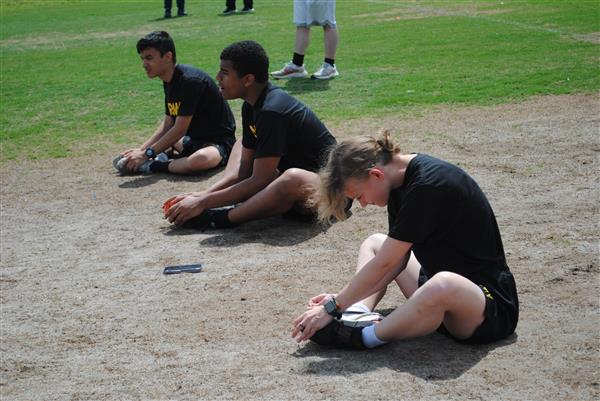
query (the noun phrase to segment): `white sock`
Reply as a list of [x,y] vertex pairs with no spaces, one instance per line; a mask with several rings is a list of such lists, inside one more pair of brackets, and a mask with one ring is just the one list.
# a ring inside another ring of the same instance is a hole
[[364,344],[367,348],[373,348],[388,343],[385,341],[383,341],[378,338],[375,333],[375,328],[376,324],[365,327],[362,331],[362,340]]
[[354,304],[350,306],[346,309],[345,308],[344,313],[350,312],[357,313],[368,313],[372,311],[365,305],[359,302]]

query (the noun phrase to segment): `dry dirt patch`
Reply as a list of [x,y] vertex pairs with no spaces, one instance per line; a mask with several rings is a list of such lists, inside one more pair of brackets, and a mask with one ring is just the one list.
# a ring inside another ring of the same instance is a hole
[[[405,150],[428,153],[461,165],[476,179],[487,194],[497,214],[509,262],[520,290],[521,318],[516,335],[494,346],[461,346],[437,334],[367,352],[348,352],[324,349],[311,344],[297,346],[289,337],[292,321],[309,297],[322,291],[336,291],[352,276],[358,246],[370,233],[387,230],[385,210],[355,208],[353,217],[326,230],[273,218],[245,225],[232,231],[197,232],[172,229],[160,216],[160,203],[171,194],[203,188],[216,179],[215,175],[187,178],[165,176],[119,177],[112,172],[111,153],[68,160],[7,162],[1,173],[1,260],[0,273],[1,337],[0,394],[4,400],[84,399],[411,399],[594,400],[599,398],[598,211],[599,104],[597,95],[542,97],[511,105],[434,110],[419,118],[366,120],[330,127],[341,138],[392,127]],[[193,275],[162,276],[161,269],[165,264],[203,262],[206,271]],[[391,287],[380,308],[386,312],[403,300],[397,289]]]

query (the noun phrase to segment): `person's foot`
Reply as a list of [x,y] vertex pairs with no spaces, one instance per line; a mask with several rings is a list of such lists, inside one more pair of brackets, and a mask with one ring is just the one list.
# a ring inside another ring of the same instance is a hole
[[184,11],[178,11],[177,16],[178,17],[183,17],[189,15]]
[[255,12],[254,8],[248,8],[244,7],[241,11],[242,14],[254,13]]
[[313,79],[319,79],[324,80],[339,76],[339,72],[338,72],[336,67],[330,64],[326,62],[322,64],[321,68],[314,73],[311,77]]
[[171,12],[169,9],[168,11],[166,10],[164,14],[164,18],[167,19],[172,17]]
[[366,349],[366,347],[363,343],[362,338],[362,331],[364,327],[352,327],[345,324],[342,321],[334,319],[333,321],[323,328],[314,333],[310,340],[320,345],[338,348],[362,349]]
[[153,160],[147,160],[137,168],[136,173],[147,174],[151,174],[152,172],[150,169],[150,165],[155,161]]
[[204,231],[210,227],[212,220],[212,215],[210,209],[205,211],[199,215],[188,220],[185,223],[181,224],[181,227],[191,229],[195,229],[199,230]]
[[228,220],[227,215],[229,211],[235,207],[233,206],[225,206],[225,207],[210,209],[206,210],[198,216],[188,220],[181,226],[184,228],[191,228],[203,231],[210,228],[215,229],[221,229],[234,228],[240,224],[233,223]]
[[302,78],[309,76],[304,66],[296,66],[293,62],[289,62],[280,70],[271,72],[271,76],[276,79]]
[[235,9],[226,8],[223,12],[220,13],[221,16],[227,16],[235,14],[238,11]]
[[150,164],[155,161],[165,162],[169,160],[169,157],[163,152],[159,153],[154,160],[148,160],[138,167],[136,171],[132,173],[126,169],[126,163],[128,159],[120,155],[113,159],[113,165],[120,174],[121,175],[130,175],[138,173],[147,174],[151,174]]

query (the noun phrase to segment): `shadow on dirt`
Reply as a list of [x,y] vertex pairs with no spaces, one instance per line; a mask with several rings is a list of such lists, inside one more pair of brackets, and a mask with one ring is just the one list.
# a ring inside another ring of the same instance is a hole
[[283,247],[296,245],[327,231],[328,227],[323,226],[313,223],[300,222],[276,216],[270,218],[249,222],[233,229],[227,230],[214,230],[210,229],[203,232],[198,230],[180,228],[175,226],[170,226],[163,231],[163,234],[168,236],[179,235],[209,234],[214,233],[216,234],[199,242],[202,246],[213,247],[223,247],[221,246],[233,247],[251,243],[260,243],[268,245],[279,246]]
[[320,360],[308,362],[300,373],[330,376],[347,376],[348,374],[363,373],[384,368],[407,373],[429,381],[456,379],[462,375],[478,363],[492,350],[515,343],[518,337],[516,333],[501,341],[492,344],[478,345],[466,345],[460,344],[438,333],[433,333],[425,337],[389,344],[376,349],[365,351],[333,350],[311,343],[293,353],[292,356],[299,358],[319,356]]
[[[164,180],[171,182],[178,182],[182,181],[191,182],[202,182],[210,178],[224,170],[224,167],[218,168],[203,172],[197,175],[183,175],[163,174],[159,173],[136,176],[131,176],[131,180],[119,184],[119,188],[129,189],[134,188],[139,188],[149,186]],[[116,177],[120,175],[115,172]],[[197,190],[203,189],[202,187]]]

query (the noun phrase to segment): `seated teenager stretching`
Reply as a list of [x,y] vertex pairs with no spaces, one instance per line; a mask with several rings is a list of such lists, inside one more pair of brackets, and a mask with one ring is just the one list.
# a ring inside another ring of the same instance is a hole
[[[355,199],[364,207],[371,204],[388,209],[389,230],[387,235],[375,234],[365,240],[359,251],[357,272],[351,281],[337,294],[321,294],[310,299],[307,310],[293,321],[292,337],[299,342],[310,339],[320,344],[344,348],[371,348],[388,342],[423,336],[437,330],[458,341],[468,343],[484,343],[500,340],[514,332],[518,319],[518,301],[515,281],[507,265],[499,230],[492,208],[476,182],[457,166],[424,154],[402,154],[386,132],[381,138],[357,138],[340,143],[331,152],[328,163],[321,173],[321,187],[319,193],[319,218],[326,220],[333,216],[342,220],[346,196]],[[408,300],[388,316],[365,327],[337,318],[347,309],[369,312],[374,309],[393,280]]]
[[[177,64],[174,41],[168,33],[163,31],[155,31],[140,39],[136,46],[146,73],[149,78],[157,77],[163,81],[165,116],[151,137],[137,148],[126,150],[112,162],[120,174],[150,173],[154,172],[180,174],[190,174],[226,165],[235,139],[235,120],[228,104],[223,98],[217,86],[210,76],[201,70],[190,65]],[[172,160],[166,152],[179,156]]]
[[[268,58],[264,50],[257,42],[243,41],[232,44],[223,50],[217,80],[225,99],[243,99],[242,114],[243,138],[235,144],[228,164],[222,178],[207,190],[173,197],[164,203],[165,217],[174,224],[195,228],[229,228],[244,222],[279,214],[292,214],[298,217],[313,217],[315,212],[305,201],[318,185],[319,179],[316,171],[325,164],[328,152],[336,141],[326,127],[309,108],[281,89],[268,82]],[[236,207],[223,208],[232,205]]]

